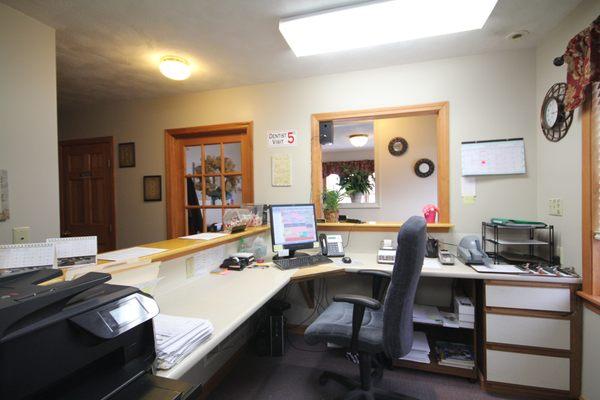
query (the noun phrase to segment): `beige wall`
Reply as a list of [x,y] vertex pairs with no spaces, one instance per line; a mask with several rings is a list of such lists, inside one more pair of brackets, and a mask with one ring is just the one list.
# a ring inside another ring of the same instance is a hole
[[[434,114],[429,116],[415,116],[379,119],[374,120],[375,148],[350,151],[335,151],[323,152],[323,161],[342,161],[368,159],[376,159],[376,181],[378,200],[377,205],[366,208],[362,205],[341,204],[341,213],[352,218],[356,218],[366,221],[396,221],[405,220],[412,215],[420,214],[424,205],[437,203],[437,118]],[[432,160],[436,166],[433,174],[426,178],[419,178],[414,172],[414,163],[421,158],[427,158]],[[405,138],[408,143],[408,150],[404,155],[397,157],[390,154],[388,150],[388,144],[391,139],[399,136]]]
[[0,3],[0,169],[8,169],[11,219],[0,223],[0,243],[12,243],[12,228],[16,226],[31,226],[31,241],[39,241],[59,234],[59,202],[56,97],[55,30],[42,24]]
[[[240,121],[253,120],[255,131],[254,150],[255,202],[310,202],[310,115],[315,113],[450,101],[450,136],[451,217],[457,232],[479,232],[481,221],[497,215],[528,219],[536,216],[535,123],[531,116],[537,114],[535,107],[535,71],[534,54],[530,49],[449,59],[260,85],[221,90],[157,99],[125,102],[60,114],[59,137],[64,139],[113,135],[117,142],[136,141],[137,168],[117,169],[117,235],[119,247],[163,239],[166,231],[165,203],[143,203],[142,198],[142,175],[164,174],[164,129]],[[478,185],[478,197],[475,205],[463,205],[460,196],[460,142],[466,140],[525,136],[529,172],[526,176],[481,179]],[[292,155],[293,187],[272,188],[268,176],[270,169],[270,156],[283,151]],[[267,148],[265,136],[266,130],[285,128],[298,130],[298,146],[289,149]]]
[[[543,137],[538,119],[539,111],[535,115],[537,134],[538,158],[538,219],[552,223],[556,228],[557,238],[561,251],[563,264],[573,266],[581,272],[582,249],[581,235],[581,112],[577,109],[571,127],[566,137],[558,143],[551,143]],[[584,0],[559,26],[548,35],[536,51],[536,110],[540,109],[546,92],[553,83],[566,81],[566,66],[556,68],[552,63],[553,58],[562,55],[570,38],[590,24],[600,13],[600,1]],[[600,317],[585,308],[584,314],[583,369],[583,386],[582,393],[587,400],[600,399],[600,383],[598,379],[598,370],[600,366]],[[549,198],[562,198],[564,206],[563,217],[553,217],[548,215],[548,202]]]

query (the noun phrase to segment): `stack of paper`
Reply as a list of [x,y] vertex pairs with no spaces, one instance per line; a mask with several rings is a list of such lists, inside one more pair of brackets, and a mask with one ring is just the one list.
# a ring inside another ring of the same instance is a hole
[[457,315],[458,313],[459,320],[459,324],[461,328],[465,328],[474,329],[474,307],[470,299],[466,296],[455,293],[454,302],[454,310]]
[[183,359],[212,335],[214,328],[210,321],[202,319],[173,316],[160,314],[153,319],[154,325],[157,359],[157,368],[165,370],[169,369]]
[[443,319],[437,307],[434,306],[415,304],[413,310],[413,320],[415,323],[419,323],[435,325],[443,325]]
[[406,360],[426,364],[430,364],[430,360],[429,356],[430,352],[430,347],[425,333],[416,331],[415,330],[413,338],[413,343],[411,351],[405,356],[399,359]]
[[448,366],[466,369],[472,369],[474,366],[474,360],[472,346],[466,344],[460,343],[442,341],[438,341],[436,344],[436,349],[438,360],[440,365]]

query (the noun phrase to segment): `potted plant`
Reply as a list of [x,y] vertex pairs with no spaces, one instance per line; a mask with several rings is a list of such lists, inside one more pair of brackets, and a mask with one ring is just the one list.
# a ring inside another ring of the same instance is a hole
[[374,187],[373,183],[369,179],[373,174],[365,170],[357,169],[350,169],[345,169],[340,178],[340,185],[346,192],[350,196],[353,203],[360,203],[360,199],[362,195],[370,193]]
[[338,222],[339,216],[339,205],[344,195],[338,190],[326,190],[323,194],[324,214],[326,222]]

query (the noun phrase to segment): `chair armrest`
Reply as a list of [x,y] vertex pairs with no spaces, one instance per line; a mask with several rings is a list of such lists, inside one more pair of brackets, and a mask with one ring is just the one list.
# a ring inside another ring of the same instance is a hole
[[369,269],[364,269],[356,272],[360,275],[368,275],[372,277],[372,298],[379,300],[380,302],[383,301],[384,296],[387,285],[392,276],[391,272],[379,270]]
[[340,295],[336,295],[332,298],[334,302],[345,302],[350,303],[356,306],[357,305],[370,308],[370,309],[377,310],[381,308],[381,303],[377,300],[366,296],[347,294]]
[[356,295],[337,295],[333,297],[333,302],[345,302],[353,304],[352,329],[352,333],[350,347],[351,351],[356,353],[358,350],[358,342],[359,332],[362,326],[366,306],[376,311],[381,308],[381,303],[375,299],[364,296]]
[[359,270],[358,269],[357,274],[369,275],[374,277],[387,278],[391,278],[392,274],[391,272],[381,270],[369,269],[362,269],[364,270]]

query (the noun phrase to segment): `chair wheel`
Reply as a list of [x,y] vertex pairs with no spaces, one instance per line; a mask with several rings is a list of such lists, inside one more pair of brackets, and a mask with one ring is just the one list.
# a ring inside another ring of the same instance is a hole
[[322,386],[326,385],[329,379],[326,376],[322,375],[321,375],[318,380],[319,384]]

